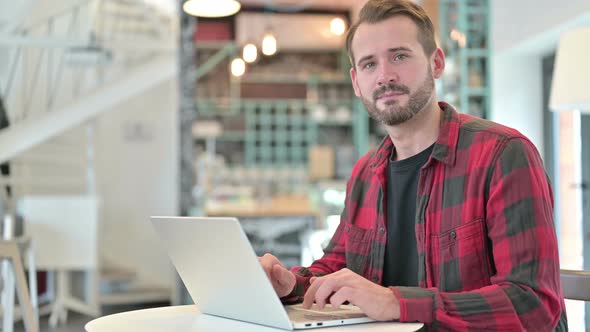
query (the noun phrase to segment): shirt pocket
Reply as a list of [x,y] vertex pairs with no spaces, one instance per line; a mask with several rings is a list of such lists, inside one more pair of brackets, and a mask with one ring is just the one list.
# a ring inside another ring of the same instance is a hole
[[467,291],[483,287],[490,284],[490,261],[487,248],[487,236],[486,236],[484,219],[477,219],[464,224],[441,234],[435,236],[438,244],[439,252],[440,289],[447,292],[460,291]]
[[346,244],[346,267],[351,270],[360,275],[364,275],[367,269],[367,264],[370,254],[371,244],[373,240],[374,230],[361,228],[352,224],[345,225],[345,232],[348,234]]

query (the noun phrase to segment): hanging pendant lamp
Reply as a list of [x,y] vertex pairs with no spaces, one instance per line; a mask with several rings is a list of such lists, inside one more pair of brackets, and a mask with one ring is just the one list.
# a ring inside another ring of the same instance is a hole
[[183,10],[187,13],[194,16],[201,17],[223,17],[233,15],[239,11],[241,7],[240,3],[235,0],[187,0],[183,5]]

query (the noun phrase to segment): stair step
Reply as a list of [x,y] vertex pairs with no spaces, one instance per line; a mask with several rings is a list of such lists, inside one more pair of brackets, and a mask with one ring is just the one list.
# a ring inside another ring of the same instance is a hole
[[118,268],[104,268],[101,270],[100,279],[101,283],[124,283],[134,281],[136,277],[135,271]]
[[171,301],[171,290],[166,288],[145,286],[141,286],[121,292],[106,294],[101,294],[100,299],[101,305],[110,305],[133,304],[143,303],[162,302]]

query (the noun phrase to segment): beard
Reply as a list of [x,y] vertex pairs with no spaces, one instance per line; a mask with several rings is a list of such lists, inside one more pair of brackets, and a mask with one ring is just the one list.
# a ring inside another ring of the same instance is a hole
[[[429,68],[427,77],[420,86],[414,93],[410,94],[410,89],[406,86],[399,84],[391,83],[384,85],[373,92],[372,101],[361,94],[361,100],[371,118],[385,125],[392,126],[400,124],[409,120],[424,109],[431,97],[435,87],[434,79],[432,77],[432,70]],[[399,100],[390,100],[384,103],[383,109],[379,109],[377,105],[377,98],[388,92],[399,92],[409,94],[409,99],[406,106],[401,105]]]

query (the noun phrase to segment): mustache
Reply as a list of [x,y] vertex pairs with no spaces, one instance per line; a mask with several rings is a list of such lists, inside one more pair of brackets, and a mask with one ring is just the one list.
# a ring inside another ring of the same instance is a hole
[[378,89],[373,92],[373,99],[376,100],[382,96],[384,94],[388,92],[399,92],[407,94],[411,93],[408,87],[403,85],[393,83],[389,83],[389,84],[384,85]]

